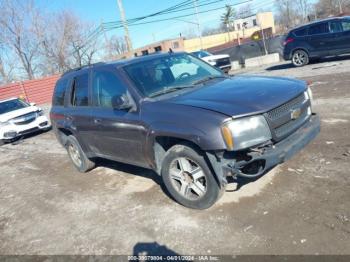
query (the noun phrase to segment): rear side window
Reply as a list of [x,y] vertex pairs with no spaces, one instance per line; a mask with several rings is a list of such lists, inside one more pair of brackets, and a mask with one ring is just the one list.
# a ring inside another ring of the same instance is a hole
[[64,99],[68,82],[68,79],[62,79],[58,81],[55,88],[53,96],[53,105],[58,106],[62,106],[64,103]]
[[84,73],[84,74],[78,76],[74,78],[74,81],[72,91],[71,104],[74,106],[88,106],[88,73]]
[[330,27],[330,31],[333,33],[343,32],[342,31],[342,26],[340,22],[336,21],[332,21],[329,23]]
[[321,23],[314,25],[310,26],[309,31],[309,35],[315,35],[329,33],[329,30],[328,23]]
[[343,22],[342,20],[342,25],[343,31],[350,31],[350,20],[344,20]]
[[305,29],[301,29],[294,31],[294,35],[298,37],[306,36],[307,34],[307,28],[303,28]]

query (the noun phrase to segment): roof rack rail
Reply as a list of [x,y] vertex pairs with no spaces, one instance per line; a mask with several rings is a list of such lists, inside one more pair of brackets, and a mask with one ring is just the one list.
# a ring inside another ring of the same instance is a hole
[[103,62],[96,62],[98,63],[94,63],[92,64],[86,65],[79,67],[71,69],[68,70],[63,73],[62,76],[63,76],[69,73],[81,70],[85,68],[93,67],[96,66],[106,64]]

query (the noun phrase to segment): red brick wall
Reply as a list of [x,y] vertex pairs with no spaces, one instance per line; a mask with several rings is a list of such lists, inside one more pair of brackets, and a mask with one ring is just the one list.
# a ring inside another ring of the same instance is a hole
[[24,96],[28,102],[34,102],[40,104],[51,103],[52,98],[53,90],[55,86],[56,82],[60,76],[58,74],[53,76],[47,77],[39,79],[24,81],[6,85],[0,87],[0,100],[9,98],[13,97],[17,97]]

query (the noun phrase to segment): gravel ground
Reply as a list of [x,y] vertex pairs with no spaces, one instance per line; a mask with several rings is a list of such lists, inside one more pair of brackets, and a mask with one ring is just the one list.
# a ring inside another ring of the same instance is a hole
[[184,208],[170,199],[162,188],[159,177],[151,171],[113,162],[104,162],[97,168],[87,174],[79,174],[71,164],[64,149],[59,146],[53,133],[49,132],[26,138],[16,145],[8,144],[0,148],[0,254],[136,254],[144,252],[151,254],[167,253],[186,254],[350,254],[350,60],[342,58],[293,69],[286,63],[238,72],[242,73],[297,77],[313,81],[312,87],[315,99],[314,110],[319,113],[322,121],[322,130],[318,138],[288,162],[276,168],[257,181],[245,184],[236,192],[236,184],[229,184],[226,194],[214,207],[204,211],[197,211]]

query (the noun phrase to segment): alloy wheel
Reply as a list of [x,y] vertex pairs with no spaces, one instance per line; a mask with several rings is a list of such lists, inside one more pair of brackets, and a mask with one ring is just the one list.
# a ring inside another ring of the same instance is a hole
[[307,64],[307,60],[308,60],[307,54],[303,51],[296,51],[293,56],[293,63],[297,66],[301,66]]
[[76,166],[80,167],[82,163],[81,156],[79,150],[76,145],[72,144],[70,144],[68,148],[69,154],[70,155],[73,162]]
[[207,190],[207,182],[205,174],[203,170],[197,163],[190,159],[183,157],[177,158],[172,161],[169,169],[171,181],[173,186],[181,195],[187,199],[192,200],[197,200],[204,196]]

